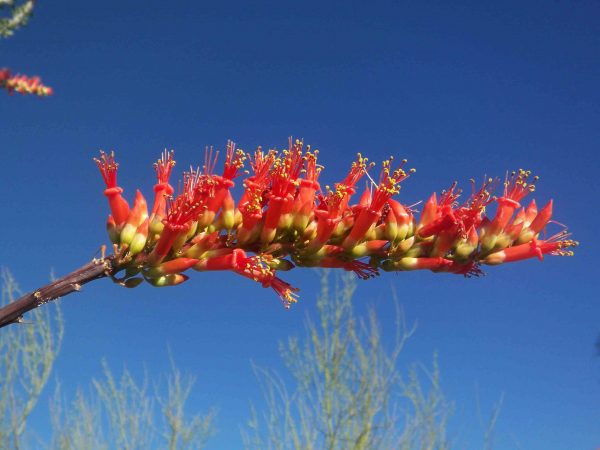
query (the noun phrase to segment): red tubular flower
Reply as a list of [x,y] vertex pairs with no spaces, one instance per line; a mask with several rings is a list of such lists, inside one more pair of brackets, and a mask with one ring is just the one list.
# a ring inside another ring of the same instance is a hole
[[205,258],[195,263],[194,269],[201,271],[212,271],[231,270],[241,275],[261,283],[263,287],[271,287],[276,292],[283,302],[285,307],[289,309],[290,303],[297,302],[295,293],[299,290],[292,287],[287,283],[275,276],[275,271],[269,266],[269,262],[273,259],[266,255],[260,255],[248,257],[242,249],[228,249],[226,253],[218,254]]
[[343,211],[341,208],[344,203],[348,193],[347,187],[343,184],[338,184],[335,192],[329,192],[327,196],[322,201],[320,207],[313,211],[317,220],[317,226],[316,235],[305,249],[305,253],[314,253],[324,246],[330,238],[341,219]]
[[508,223],[515,211],[520,205],[520,201],[529,193],[535,191],[535,182],[539,179],[537,176],[533,177],[533,182],[527,181],[531,175],[530,171],[519,169],[518,173],[513,171],[509,179],[508,175],[504,185],[504,196],[497,199],[498,207],[496,214],[490,225],[489,230],[486,231],[486,235],[493,237],[498,235],[505,227]]
[[262,243],[266,245],[274,240],[278,228],[288,228],[291,224],[291,215],[294,199],[294,194],[298,182],[298,178],[304,165],[303,148],[303,141],[297,140],[293,144],[290,136],[288,149],[283,151],[282,156],[276,158],[273,167],[271,175],[271,188],[268,197],[268,202],[265,214],[265,219],[260,237]]
[[169,180],[172,170],[175,165],[175,161],[173,157],[174,152],[165,149],[159,159],[154,163],[154,167],[156,174],[157,182],[154,186],[155,197],[151,214],[151,221],[155,218],[160,222],[166,214],[166,198],[174,193],[173,187],[169,184]]
[[112,152],[108,155],[104,152],[100,150],[100,158],[94,158],[95,161],[100,171],[106,186],[104,193],[108,200],[112,215],[117,225],[120,226],[126,221],[129,215],[129,206],[127,202],[122,196],[123,189],[117,186],[117,177],[118,163],[115,162],[114,156],[114,152]]
[[310,146],[308,146],[304,156],[305,165],[304,178],[300,180],[299,188],[297,196],[297,205],[300,207],[307,203],[314,203],[315,197],[315,193],[321,188],[318,182],[318,178],[323,167],[317,164],[318,150],[311,152]]
[[458,183],[454,182],[448,190],[442,191],[439,202],[437,202],[435,193],[430,199],[426,205],[427,212],[424,210],[421,221],[422,225],[417,232],[417,237],[424,239],[443,233],[449,236],[460,233],[464,234],[464,230],[465,226],[457,215],[457,200],[462,192],[456,189]]
[[159,264],[168,254],[177,240],[181,237],[187,234],[190,229],[192,221],[197,219],[200,214],[205,210],[208,199],[213,192],[213,186],[210,179],[202,175],[197,171],[191,171],[184,174],[184,179],[182,191],[174,200],[167,202],[167,215],[164,221],[165,227],[151,255],[149,255],[149,262],[155,265]]
[[[462,192],[454,181],[449,189],[441,192],[439,203],[434,201],[436,197],[432,196],[432,201],[428,202],[431,209],[426,213],[431,216],[422,221],[427,222],[417,232],[417,236],[422,239],[435,237],[430,256],[445,256],[454,247],[464,243],[468,230],[474,230],[482,223],[482,215],[485,208],[491,201],[491,187],[492,179],[488,179],[479,190],[475,190],[473,179],[473,192],[467,201],[459,206],[458,199]],[[471,238],[477,235],[471,232]]]
[[335,184],[335,190],[328,192],[326,197],[321,197],[321,201],[318,207],[314,211],[317,221],[317,226],[316,235],[305,249],[305,253],[313,253],[322,248],[331,237],[336,227],[342,219],[343,214],[347,211],[350,197],[354,194],[356,184],[367,172],[373,165],[369,163],[367,158],[358,153],[356,161],[353,162],[348,174],[342,182]]
[[479,228],[481,225],[484,218],[485,209],[493,200],[492,194],[496,188],[497,182],[499,180],[492,178],[487,178],[482,184],[481,188],[477,190],[475,187],[475,180],[471,179],[472,189],[472,194],[465,203],[458,208],[455,214],[461,220],[463,229],[467,230],[472,227]]
[[296,293],[300,290],[293,287],[288,283],[275,276],[275,271],[271,269],[268,265],[264,255],[258,255],[250,257],[239,257],[236,261],[237,266],[236,271],[237,273],[260,283],[265,288],[271,287],[281,300],[287,310],[292,304],[297,302],[297,297]]
[[417,229],[419,230],[423,227],[434,221],[437,216],[437,196],[435,192],[434,192],[427,201],[424,206],[421,215],[419,223]]
[[263,216],[263,208],[266,201],[265,197],[268,190],[270,180],[269,175],[277,156],[276,151],[272,150],[265,154],[260,147],[255,152],[253,158],[249,157],[250,162],[254,175],[245,180],[244,185],[245,190],[238,204],[238,208],[242,217],[242,222],[238,234],[238,241],[241,243],[249,243],[255,240],[257,236],[257,231],[255,229]]
[[304,157],[305,165],[304,178],[299,180],[299,186],[298,191],[294,200],[293,211],[295,229],[300,232],[304,231],[314,216],[313,209],[314,211],[316,192],[320,190],[320,186],[317,180],[322,169],[317,163],[318,149],[311,153],[310,146],[308,146]]
[[236,150],[236,144],[230,140],[227,143],[225,160],[223,174],[222,176],[214,175],[214,170],[218,156],[218,152],[214,153],[212,148],[206,150],[205,163],[203,167],[204,174],[214,181],[214,193],[208,200],[206,210],[199,219],[199,228],[203,229],[213,222],[219,210],[222,206],[223,202],[229,191],[234,185],[233,181],[239,174],[239,170],[243,168],[246,157],[245,153],[240,149]]
[[363,239],[369,228],[376,223],[380,216],[383,207],[393,195],[398,193],[400,188],[399,184],[411,174],[415,171],[412,168],[408,173],[402,169],[407,160],[402,161],[399,168],[392,172],[391,165],[393,157],[383,162],[383,167],[380,176],[380,180],[370,202],[369,206],[361,211],[356,219],[350,234],[346,237],[342,244],[345,249],[350,249]]
[[120,239],[121,244],[129,245],[133,239],[137,229],[148,217],[147,205],[146,201],[141,192],[137,189],[134,205],[121,232]]
[[531,258],[537,258],[543,261],[543,255],[548,254],[563,256],[571,256],[574,252],[563,249],[571,247],[577,246],[578,242],[567,239],[568,233],[561,232],[547,240],[537,240],[534,238],[531,242],[506,248],[498,252],[492,253],[483,259],[482,263],[490,265],[495,265],[508,262],[513,262]]

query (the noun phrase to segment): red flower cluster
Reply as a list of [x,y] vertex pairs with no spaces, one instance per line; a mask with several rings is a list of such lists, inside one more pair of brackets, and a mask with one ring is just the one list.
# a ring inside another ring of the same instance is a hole
[[[117,184],[117,164],[112,153],[96,159],[106,185],[105,193],[111,209],[107,227],[119,267],[125,270],[124,276],[115,280],[127,287],[135,287],[144,280],[155,286],[178,285],[189,278],[182,273],[189,269],[200,271],[228,270],[256,281],[275,290],[287,308],[295,300],[297,290],[276,276],[277,271],[286,271],[296,266],[338,268],[354,272],[364,280],[378,275],[380,271],[401,271],[421,269],[472,276],[481,274],[480,264],[493,265],[536,257],[542,259],[544,255],[572,255],[568,248],[577,245],[564,230],[548,239],[539,239],[552,217],[552,200],[539,211],[534,200],[525,209],[519,202],[535,188],[536,178],[523,169],[506,177],[502,197],[492,196],[499,180],[488,179],[478,188],[473,184],[472,194],[462,203],[458,203],[461,192],[455,183],[438,196],[434,193],[425,204],[417,220],[414,210],[393,198],[400,191],[400,185],[415,169],[405,170],[406,159],[394,168],[392,158],[384,161],[377,182],[367,174],[375,166],[359,154],[343,181],[322,189],[318,181],[322,168],[317,162],[318,152],[290,138],[288,148],[282,151],[258,149],[249,155],[228,141],[223,173],[214,173],[218,154],[208,149],[203,167],[185,172],[177,196],[168,181],[174,164],[173,153],[165,151],[155,165],[157,179],[153,207],[149,210],[143,195],[138,191],[131,209]],[[252,170],[243,182],[244,192],[236,204],[230,190],[246,161]],[[356,203],[350,203],[358,182],[365,174],[371,181]],[[492,202],[498,203],[494,217],[485,216],[486,208]]]
[[10,95],[16,92],[22,94],[30,94],[42,97],[48,96],[53,94],[52,88],[43,85],[40,78],[35,76],[34,77],[30,77],[23,75],[13,75],[9,69],[4,68],[0,70],[0,89],[6,89]]

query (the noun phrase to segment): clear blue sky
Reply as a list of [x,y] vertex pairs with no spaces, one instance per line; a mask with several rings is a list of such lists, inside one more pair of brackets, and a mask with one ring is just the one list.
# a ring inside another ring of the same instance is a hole
[[[430,362],[433,351],[438,350],[445,391],[458,404],[453,433],[465,448],[477,448],[476,389],[486,412],[503,392],[506,398],[497,429],[498,449],[593,449],[600,445],[600,361],[593,344],[600,331],[599,273],[597,268],[600,128],[600,4],[594,1],[464,2],[213,2],[120,1],[92,2],[39,2],[30,26],[0,44],[0,64],[25,73],[41,75],[57,94],[47,99],[0,96],[0,176],[4,199],[0,264],[10,267],[25,290],[45,283],[51,268],[61,275],[88,261],[106,239],[104,225],[107,212],[101,181],[91,159],[99,148],[115,149],[121,162],[121,183],[131,195],[139,185],[149,194],[153,182],[151,164],[164,147],[174,148],[181,169],[200,160],[205,144],[223,147],[229,137],[244,147],[284,145],[289,134],[303,138],[321,151],[325,180],[337,180],[357,150],[377,160],[392,154],[407,158],[418,173],[404,184],[400,199],[410,204],[458,180],[504,173],[506,169],[531,168],[542,177],[535,197],[542,203],[554,197],[556,219],[567,224],[581,244],[573,258],[550,258],[494,268],[481,280],[425,273],[405,273],[360,283],[356,304],[374,303],[385,326],[394,308],[390,300],[391,285],[398,291],[408,319],[420,324],[403,360]],[[211,448],[240,448],[238,428],[248,415],[248,403],[259,395],[249,362],[277,367],[277,340],[301,332],[305,313],[313,312],[317,279],[313,273],[296,271],[289,278],[302,288],[302,301],[288,312],[269,291],[228,274],[195,275],[186,285],[171,289],[124,290],[104,280],[63,301],[67,327],[64,345],[55,369],[66,387],[84,383],[99,372],[101,356],[115,367],[149,368],[154,374],[167,367],[167,344],[181,367],[199,376],[192,406],[218,406],[220,431]],[[42,401],[33,419],[43,427],[47,404]]]

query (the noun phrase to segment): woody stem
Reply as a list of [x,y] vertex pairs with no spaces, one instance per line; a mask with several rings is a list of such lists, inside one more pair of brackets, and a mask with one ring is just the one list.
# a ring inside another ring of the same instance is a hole
[[100,259],[96,259],[61,278],[34,291],[24,295],[17,300],[1,308],[0,309],[0,328],[15,323],[21,322],[25,313],[44,304],[69,294],[80,290],[82,285],[94,280],[112,275],[118,269],[113,256]]

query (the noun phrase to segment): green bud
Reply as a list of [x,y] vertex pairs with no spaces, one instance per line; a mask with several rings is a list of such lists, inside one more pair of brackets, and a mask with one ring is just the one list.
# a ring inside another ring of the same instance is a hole
[[140,233],[136,233],[129,247],[129,252],[131,256],[134,256],[139,253],[143,250],[146,244],[147,238],[146,236]]
[[137,228],[138,227],[130,223],[126,223],[121,232],[120,236],[120,240],[121,244],[129,245],[132,241],[135,235]]
[[415,240],[415,236],[411,236],[410,238],[403,240],[399,243],[398,248],[401,252],[406,252],[412,248],[414,244]]
[[455,252],[455,254],[458,258],[463,259],[465,259],[469,257],[473,252],[476,248],[476,247],[466,242],[462,242],[457,245]]
[[160,287],[173,286],[180,284],[186,281],[189,277],[183,274],[169,274],[165,275],[155,278],[148,278],[147,281],[151,284],[156,287]]
[[484,252],[488,252],[494,249],[495,245],[496,245],[497,237],[496,235],[486,235],[481,238],[481,243],[482,249]]
[[367,242],[356,245],[350,251],[350,252],[353,257],[354,258],[358,258],[362,257],[366,255],[368,251]]
[[223,211],[221,215],[223,227],[228,230],[230,230],[234,228],[235,222],[235,214],[233,210],[226,210],[228,211]]

